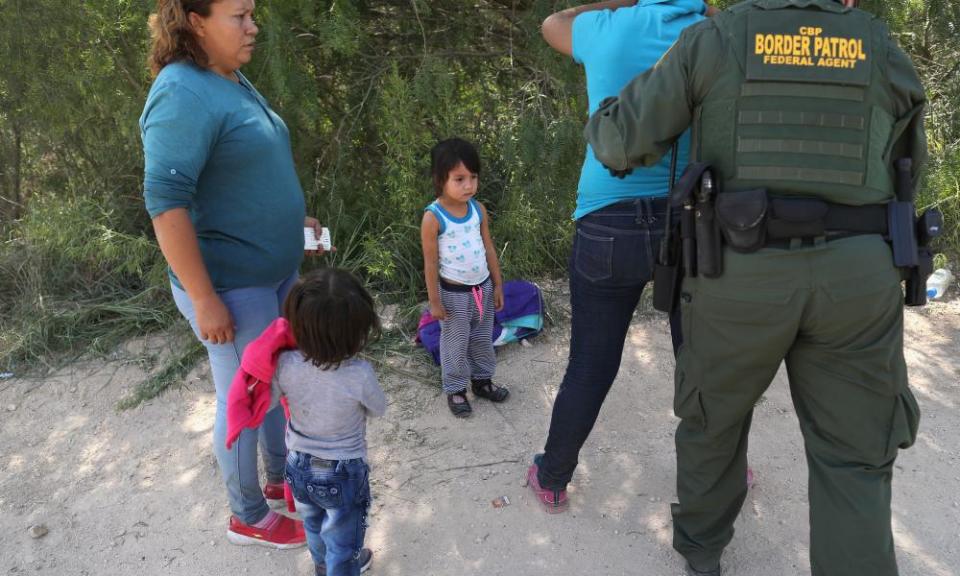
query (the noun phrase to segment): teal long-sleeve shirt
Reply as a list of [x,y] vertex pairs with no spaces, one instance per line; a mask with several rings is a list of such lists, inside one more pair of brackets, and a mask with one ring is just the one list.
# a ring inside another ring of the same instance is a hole
[[[150,218],[172,209],[187,208],[196,231],[203,260],[216,291],[276,284],[297,271],[303,257],[303,228],[305,207],[302,189],[294,165],[287,126],[239,71],[239,84],[187,62],[168,64],[153,82],[140,121],[145,160],[144,199]],[[171,271],[172,281],[181,285]]]

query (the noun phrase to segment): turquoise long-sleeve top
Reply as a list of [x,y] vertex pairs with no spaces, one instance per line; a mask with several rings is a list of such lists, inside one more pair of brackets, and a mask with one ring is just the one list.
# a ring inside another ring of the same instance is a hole
[[[288,129],[282,119],[272,111],[266,101],[238,71],[239,84],[185,61],[164,66],[152,85],[140,121],[145,160],[144,199],[150,218],[172,209],[187,208],[196,231],[202,256],[215,290],[223,291],[235,288],[272,285],[290,276],[299,266],[303,257],[304,196],[293,162]],[[171,270],[171,281],[181,286]]]
[[[703,0],[640,0],[634,6],[583,12],[574,19],[572,30],[573,59],[584,66],[590,115],[594,113],[605,98],[615,95],[636,76],[653,67],[679,36],[683,29],[703,19],[706,8]],[[637,169],[623,179],[614,178],[597,159],[592,148],[588,143],[578,188],[577,205],[573,217],[577,219],[606,206],[625,200],[642,197],[662,197],[668,193],[670,178],[670,157],[650,167]],[[689,134],[685,133],[679,142],[676,172],[678,179],[688,161]]]

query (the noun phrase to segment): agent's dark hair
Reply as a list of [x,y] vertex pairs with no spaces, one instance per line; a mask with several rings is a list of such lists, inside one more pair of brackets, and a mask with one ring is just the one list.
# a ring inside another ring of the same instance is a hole
[[479,174],[481,170],[481,165],[479,155],[475,147],[470,143],[460,138],[451,138],[442,141],[435,145],[431,151],[431,171],[436,197],[440,197],[450,172],[461,163],[472,173]]
[[196,13],[202,17],[208,17],[211,12],[211,5],[219,0],[157,0],[156,12],[149,16],[149,25],[151,40],[151,46],[148,56],[148,64],[153,76],[157,75],[163,67],[175,61],[187,60],[202,68],[208,67],[208,57],[197,40],[189,20],[189,13]]
[[373,299],[357,278],[345,270],[334,268],[325,268],[307,274],[294,285],[284,302],[283,315],[289,322],[301,353],[314,365],[324,370],[338,368],[340,363],[357,355],[364,347],[379,338],[381,330],[380,320],[376,312]]

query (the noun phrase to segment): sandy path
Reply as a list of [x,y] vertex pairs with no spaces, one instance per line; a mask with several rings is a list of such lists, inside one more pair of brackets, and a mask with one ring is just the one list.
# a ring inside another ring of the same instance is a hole
[[[669,503],[674,497],[672,361],[666,324],[660,317],[645,316],[632,325],[620,374],[582,456],[574,481],[570,514],[548,517],[528,498],[523,479],[530,456],[543,445],[554,394],[566,365],[567,326],[554,326],[531,347],[513,346],[499,352],[499,381],[513,389],[512,401],[500,406],[477,402],[473,419],[453,420],[438,389],[391,374],[383,378],[391,402],[387,417],[372,423],[369,434],[375,497],[367,543],[376,553],[373,575],[552,575],[581,574],[667,576],[682,574],[682,561],[670,548]],[[130,575],[313,574],[306,549],[284,552],[230,546],[223,537],[228,510],[209,445],[214,401],[205,366],[192,373],[182,390],[171,392],[136,410],[116,414],[113,403],[144,374],[141,367],[122,358],[136,357],[137,347],[160,350],[163,341],[153,339],[131,344],[115,361],[78,363],[45,380],[0,380],[0,574]],[[954,301],[907,313],[907,342],[911,379],[923,411],[919,442],[898,459],[893,506],[901,575],[948,576],[960,571],[960,302]],[[809,575],[805,464],[799,431],[782,371],[756,410],[749,456],[758,478],[737,523],[737,533],[723,560],[728,574],[744,576]],[[50,534],[34,540],[27,531],[33,524],[46,524]],[[497,510],[490,500],[507,495],[512,505]]]

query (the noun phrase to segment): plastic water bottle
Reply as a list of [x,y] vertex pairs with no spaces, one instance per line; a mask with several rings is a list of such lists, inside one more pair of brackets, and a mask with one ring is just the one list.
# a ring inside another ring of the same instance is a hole
[[938,269],[929,277],[926,286],[928,299],[935,299],[943,296],[953,279],[952,273],[947,269]]

